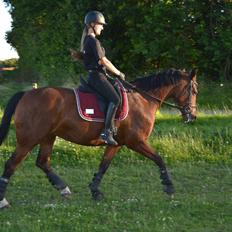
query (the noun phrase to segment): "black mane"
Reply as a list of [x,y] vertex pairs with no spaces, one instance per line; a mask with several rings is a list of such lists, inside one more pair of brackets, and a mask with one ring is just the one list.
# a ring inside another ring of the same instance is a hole
[[132,84],[141,89],[147,91],[158,88],[163,86],[174,85],[178,83],[181,78],[181,74],[185,73],[184,72],[179,70],[173,69],[168,69],[149,76],[138,78],[131,82]]

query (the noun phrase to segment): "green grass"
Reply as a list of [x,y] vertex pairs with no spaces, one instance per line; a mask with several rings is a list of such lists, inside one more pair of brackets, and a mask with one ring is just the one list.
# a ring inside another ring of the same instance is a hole
[[[57,138],[52,157],[52,165],[54,169],[68,184],[73,194],[70,200],[63,200],[59,194],[48,182],[41,170],[35,167],[35,162],[39,147],[35,147],[28,157],[17,170],[8,187],[6,196],[12,205],[10,209],[0,211],[0,231],[21,231],[26,232],[49,231],[99,231],[132,232],[139,231],[158,232],[230,232],[232,227],[232,123],[232,115],[229,108],[209,108],[206,101],[202,106],[205,111],[200,111],[197,121],[193,124],[185,125],[175,111],[162,111],[158,113],[155,128],[149,141],[152,147],[159,152],[165,161],[172,176],[176,191],[174,199],[170,199],[163,193],[159,178],[158,168],[152,162],[124,147],[118,153],[104,177],[100,187],[106,198],[100,202],[92,201],[88,185],[97,169],[103,152],[104,147],[85,147],[76,145]],[[0,148],[0,166],[2,170],[6,161],[15,148],[15,135],[14,126],[12,125],[7,139]],[[10,84],[0,87],[0,104],[3,108],[7,98],[16,90],[30,88],[30,84],[14,86]],[[209,109],[212,114],[208,114]]]
[[232,162],[232,123],[231,125],[232,115],[217,115],[199,114],[196,122],[192,124],[183,124],[180,118],[174,115],[162,115],[157,117],[155,128],[153,135],[151,138],[151,144],[159,150],[170,162],[174,162],[175,160],[190,161],[199,161],[199,160],[211,162]]
[[12,179],[8,189],[7,197],[12,203],[12,208],[2,211],[0,215],[0,222],[2,231],[125,231],[215,231],[231,231],[232,223],[231,206],[231,186],[232,170],[231,166],[206,163],[202,162],[194,163],[184,162],[172,165],[170,167],[176,189],[175,199],[170,200],[163,194],[156,168],[150,163],[145,161],[133,160],[124,163],[114,162],[105,176],[101,188],[106,196],[104,200],[98,203],[93,201],[90,196],[87,186],[97,166],[83,164],[77,161],[70,166],[66,162],[60,163],[54,158],[54,166],[57,171],[67,182],[73,192],[72,198],[68,200],[62,200],[59,195],[49,184],[44,176],[34,165],[34,158],[26,161]]
[[[172,175],[176,190],[175,198],[171,200],[163,193],[159,178],[157,167],[150,161],[125,148],[121,149],[113,161],[102,182],[101,189],[107,197],[101,202],[94,202],[91,198],[88,186],[100,161],[103,148],[95,148],[79,146],[60,139],[56,141],[52,159],[52,165],[59,175],[67,182],[73,193],[72,199],[63,200],[55,189],[50,185],[42,172],[34,165],[38,151],[37,147],[32,151],[29,157],[25,160],[12,178],[7,193],[7,198],[12,204],[12,209],[0,211],[0,224],[3,231],[159,231],[184,231],[203,232],[231,231],[232,225],[232,216],[231,211],[232,203],[232,163],[231,153],[232,149],[231,128],[227,126],[232,116],[224,116],[216,117],[205,115],[201,115],[196,123],[191,125],[184,125],[177,116],[158,114],[156,127],[150,139],[151,145],[161,153]],[[0,164],[1,168],[14,148],[14,131],[12,127],[9,137],[0,149]]]
[[228,82],[220,83],[214,82],[210,82],[202,81],[200,77],[199,86],[199,91],[198,100],[197,102],[200,109],[205,109],[216,110],[220,109],[221,110],[232,110],[232,93],[231,89],[232,87],[232,83]]

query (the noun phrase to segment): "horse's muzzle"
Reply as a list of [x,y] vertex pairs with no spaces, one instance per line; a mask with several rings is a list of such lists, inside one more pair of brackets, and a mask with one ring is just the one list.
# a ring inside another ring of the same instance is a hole
[[184,123],[190,123],[195,121],[197,117],[194,115],[190,113],[189,113],[182,115],[183,117]]

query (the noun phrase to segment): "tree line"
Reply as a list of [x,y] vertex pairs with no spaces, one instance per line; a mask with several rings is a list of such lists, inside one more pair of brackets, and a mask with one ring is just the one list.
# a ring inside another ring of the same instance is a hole
[[81,36],[84,25],[84,16],[90,10],[99,10],[104,14],[108,23],[100,39],[107,52],[107,56],[122,70],[131,78],[158,71],[158,70],[172,67],[183,69],[197,68],[200,74],[209,79],[223,81],[227,80],[232,81],[232,32],[231,28],[232,22],[232,4],[230,0],[135,0],[114,1],[110,0],[60,0],[52,1],[46,0],[42,1],[34,0],[4,0],[4,2],[11,6],[11,14],[13,19],[12,30],[7,35],[8,42],[16,48],[20,57],[18,66],[23,70],[30,70],[35,77],[45,79],[52,83],[59,83],[70,77],[76,79],[79,74],[84,72],[81,64],[72,62],[68,49],[73,48],[78,50]]

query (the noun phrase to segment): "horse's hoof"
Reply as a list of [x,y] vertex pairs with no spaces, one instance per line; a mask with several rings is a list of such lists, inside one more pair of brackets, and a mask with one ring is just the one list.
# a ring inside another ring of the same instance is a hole
[[4,198],[4,199],[0,201],[0,209],[10,208],[11,207],[8,201]]
[[60,191],[61,196],[65,198],[70,198],[71,194],[72,194],[68,186],[67,187]]
[[92,192],[92,196],[95,201],[100,201],[104,199],[104,194],[97,190],[97,191]]
[[171,197],[173,197],[175,192],[174,186],[172,185],[166,185],[164,188],[164,192],[165,192]]

